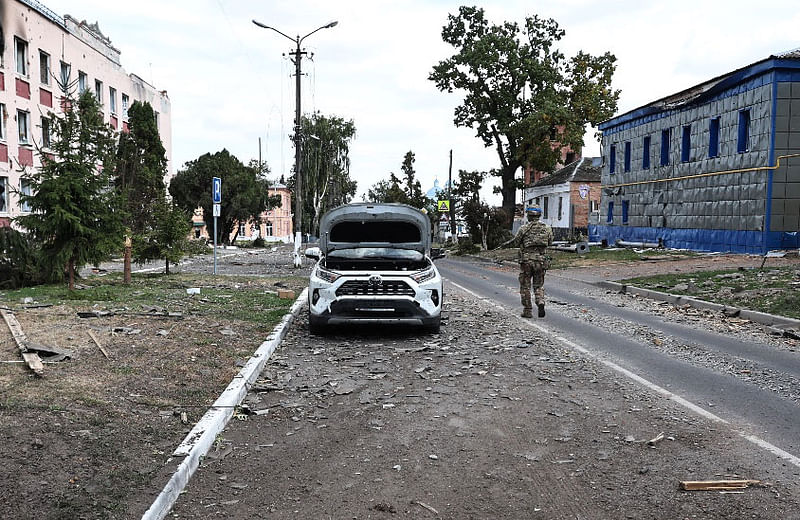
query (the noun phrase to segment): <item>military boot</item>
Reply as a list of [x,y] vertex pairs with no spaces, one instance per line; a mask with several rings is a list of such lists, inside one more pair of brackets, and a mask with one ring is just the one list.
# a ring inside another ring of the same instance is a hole
[[543,318],[541,317],[545,317],[546,313],[545,312],[545,307],[544,303],[540,303],[539,305],[538,303],[538,317]]
[[531,308],[524,308],[522,313],[521,316],[525,318],[532,318],[532,312]]

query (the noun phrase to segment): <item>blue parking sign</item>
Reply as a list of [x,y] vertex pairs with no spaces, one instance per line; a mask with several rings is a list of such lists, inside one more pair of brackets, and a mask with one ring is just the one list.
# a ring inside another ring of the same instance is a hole
[[221,178],[217,177],[213,177],[212,186],[212,203],[221,203]]

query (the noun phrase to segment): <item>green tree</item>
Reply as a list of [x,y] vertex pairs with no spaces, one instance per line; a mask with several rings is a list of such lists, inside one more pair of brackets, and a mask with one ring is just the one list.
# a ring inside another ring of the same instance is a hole
[[167,170],[166,152],[161,140],[156,123],[153,107],[148,102],[142,103],[136,101],[128,108],[129,132],[121,132],[118,144],[115,175],[115,184],[125,197],[126,223],[134,235],[144,235],[154,226],[155,206],[161,204],[166,194],[166,187],[164,180]]
[[402,179],[390,172],[389,179],[380,180],[371,187],[364,198],[366,202],[387,203],[403,203],[421,209],[431,210],[435,205],[422,190],[420,181],[416,177],[416,173],[414,169],[415,155],[410,151],[405,154],[401,168],[403,175]]
[[42,165],[34,171],[26,171],[22,177],[31,187],[31,195],[20,194],[21,202],[30,205],[31,214],[17,217],[16,221],[26,230],[41,248],[48,272],[55,274],[67,272],[70,290],[74,289],[75,271],[90,263],[97,264],[122,247],[124,229],[121,218],[120,201],[116,191],[112,189],[110,174],[113,170],[114,144],[113,131],[104,121],[100,105],[90,91],[84,91],[76,101],[65,87],[64,91],[66,112],[61,116],[48,112],[52,125],[53,137],[51,141],[52,155],[38,150]]
[[210,225],[213,213],[212,202],[212,177],[220,177],[222,181],[222,200],[220,216],[218,220],[218,240],[225,244],[231,243],[230,236],[236,230],[233,241],[238,237],[238,222],[260,221],[263,211],[279,206],[279,196],[270,197],[268,191],[269,184],[261,167],[255,162],[245,165],[225,149],[214,154],[207,153],[194,160],[187,162],[170,183],[169,191],[177,205],[186,212],[190,212],[199,207],[203,209],[206,222]]
[[151,206],[153,210],[153,225],[140,235],[134,235],[134,250],[139,249],[142,258],[163,258],[165,262],[165,274],[170,275],[170,263],[176,264],[183,258],[186,247],[191,226],[190,216],[170,201],[165,197]]
[[486,147],[495,147],[502,167],[495,173],[500,177],[504,211],[512,216],[519,182],[514,177],[521,166],[528,165],[537,170],[552,171],[565,147],[581,149],[586,125],[595,125],[612,116],[616,109],[619,91],[610,88],[616,59],[610,52],[596,57],[581,51],[571,58],[567,58],[554,46],[565,34],[555,21],[534,16],[526,18],[522,30],[517,23],[505,22],[501,25],[489,24],[481,8],[461,6],[458,15],[449,15],[442,32],[443,41],[457,49],[455,54],[435,65],[429,77],[441,91],[451,93],[456,90],[464,92],[463,102],[455,110],[455,126],[474,128]]
[[416,177],[416,172],[414,168],[415,155],[412,151],[408,151],[405,155],[401,168],[404,178],[404,191],[407,199],[406,203],[410,205],[421,209],[426,208],[431,205],[431,201],[422,190],[420,181]]
[[[301,134],[303,138],[301,149],[301,165],[303,194],[302,199],[303,210],[302,229],[304,233],[318,234],[320,217],[328,210],[351,201],[357,189],[357,183],[350,178],[350,160],[349,156],[350,144],[356,133],[354,121],[335,116],[325,116],[315,112],[311,117],[303,116],[301,120]],[[289,178],[287,186],[294,194],[295,186],[295,175]]]

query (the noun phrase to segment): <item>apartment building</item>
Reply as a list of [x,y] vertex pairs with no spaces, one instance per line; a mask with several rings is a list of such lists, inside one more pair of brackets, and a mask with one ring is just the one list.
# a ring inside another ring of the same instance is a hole
[[0,226],[8,226],[13,218],[29,211],[19,203],[17,192],[29,193],[29,188],[20,178],[23,170],[40,167],[37,147],[46,153],[51,143],[51,113],[57,117],[62,113],[62,84],[70,85],[74,95],[90,89],[102,104],[105,118],[109,125],[120,133],[127,130],[127,109],[134,101],[149,102],[156,113],[158,127],[168,160],[167,177],[171,177],[171,108],[166,91],[160,91],[137,75],[127,73],[121,65],[120,52],[100,30],[98,24],[87,24],[68,15],[59,16],[37,0],[3,0],[0,4]]
[[667,247],[709,251],[763,254],[770,250],[800,247],[800,49],[774,55],[616,117],[601,124],[603,156],[601,212],[598,225],[590,227],[590,238],[612,244],[619,239],[639,242],[662,243]]

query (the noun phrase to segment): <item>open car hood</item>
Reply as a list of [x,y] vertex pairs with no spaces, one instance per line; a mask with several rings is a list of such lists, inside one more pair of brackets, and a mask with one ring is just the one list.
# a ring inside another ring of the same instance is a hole
[[360,247],[386,247],[417,250],[425,255],[429,254],[431,242],[430,223],[428,216],[417,209],[406,205],[393,203],[388,204],[354,203],[335,208],[327,212],[320,221],[320,249],[325,256],[333,250]]

